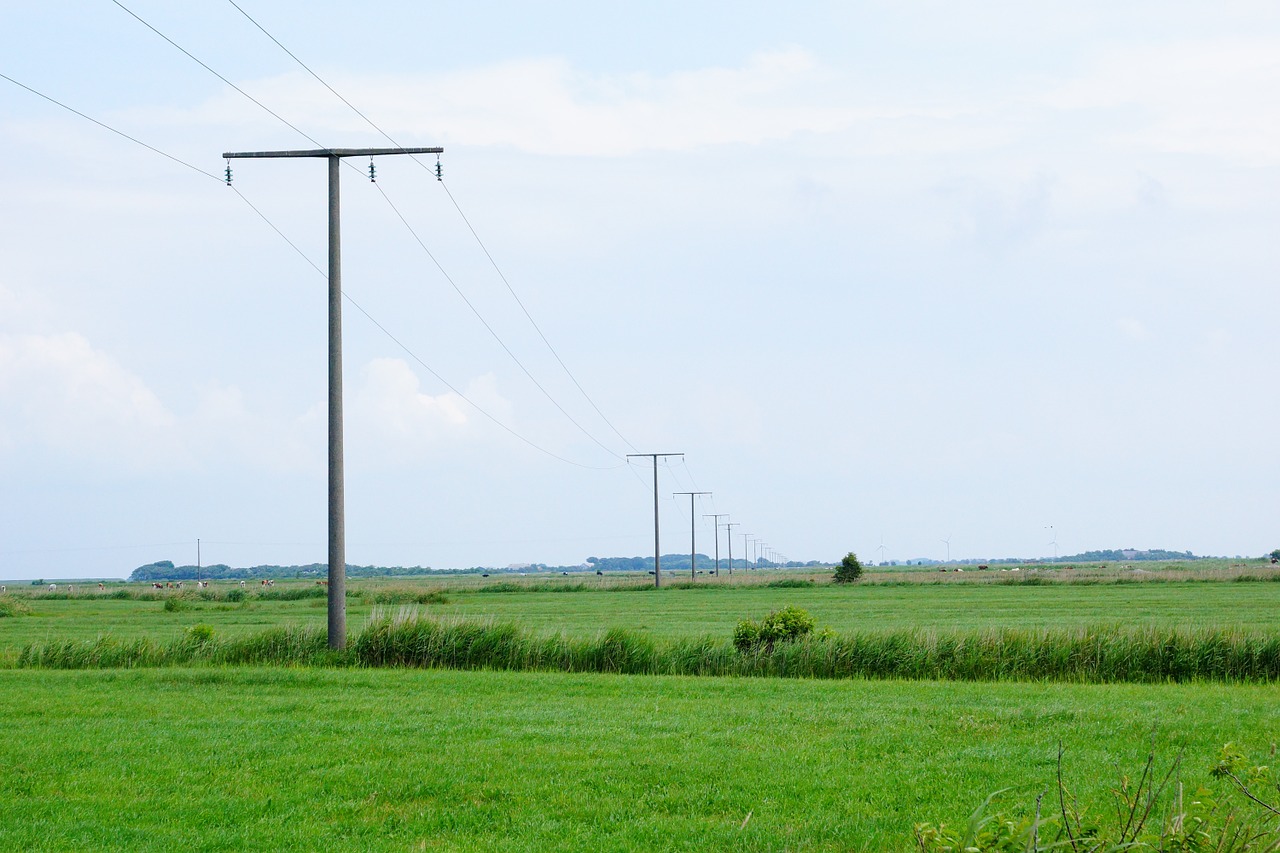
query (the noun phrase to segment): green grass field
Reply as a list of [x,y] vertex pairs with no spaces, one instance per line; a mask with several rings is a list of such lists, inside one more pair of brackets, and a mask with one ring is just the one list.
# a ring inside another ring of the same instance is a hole
[[[1106,806],[1121,772],[1137,773],[1151,744],[1168,760],[1183,751],[1186,784],[1199,785],[1221,745],[1232,740],[1264,764],[1280,739],[1280,686],[1199,683],[1140,685],[887,681],[208,665],[188,668],[63,671],[0,669],[0,850],[342,849],[347,850],[909,850],[915,822],[961,822],[992,790],[1013,788],[1003,799],[1016,812],[1054,788],[1058,742],[1066,746],[1066,782],[1083,802]],[[777,588],[736,581],[697,588],[552,590],[584,579],[523,580],[532,589],[487,592],[477,579],[353,582],[348,621],[355,633],[377,608],[385,613],[430,590],[442,590],[444,602],[403,605],[421,613],[509,621],[535,634],[592,638],[618,626],[668,641],[710,636],[727,641],[737,620],[796,604],[839,632],[932,628],[1222,627],[1275,634],[1280,583],[1237,583],[1214,573],[1192,581],[1176,568],[1135,582],[1015,584],[913,573],[850,587]],[[173,639],[200,623],[229,638],[283,625],[323,626],[324,599],[187,601],[175,612],[162,599],[58,598],[24,589],[16,597],[31,613],[0,619],[0,664],[25,644],[101,637]],[[276,587],[315,592],[310,581]],[[602,587],[642,581],[608,578]]]
[[[443,584],[426,578],[410,582],[354,582],[351,588],[369,595],[348,600],[348,623],[355,628],[367,621],[374,607],[373,594],[443,589],[447,603],[423,605],[426,613],[513,621],[538,632],[590,636],[613,627],[641,630],[657,637],[731,636],[734,625],[743,618],[758,618],[774,608],[792,604],[806,609],[822,624],[840,632],[925,626],[940,629],[1076,627],[1104,624],[1131,626],[1275,628],[1280,610],[1280,584],[1184,581],[1083,585],[1062,583],[1041,585],[973,583],[870,584],[842,587],[826,584],[808,588],[773,588],[757,585],[704,585],[696,589],[485,592],[472,583]],[[33,611],[29,617],[0,619],[0,652],[26,643],[60,639],[89,639],[105,633],[124,638],[145,636],[160,639],[176,636],[192,624],[209,624],[222,634],[247,633],[282,624],[325,625],[324,599],[317,598],[286,601],[257,601],[252,592],[243,604],[192,600],[187,610],[166,612],[163,601],[99,598],[60,600],[35,594],[25,600]],[[277,589],[316,589],[310,584],[280,584]]]
[[1154,731],[1157,750],[1169,758],[1184,749],[1187,783],[1201,783],[1218,746],[1232,740],[1263,756],[1280,734],[1280,691],[1273,687],[992,685],[949,683],[716,679],[471,672],[243,668],[0,673],[0,849],[687,850],[908,850],[914,822],[962,820],[990,791],[1013,786],[1006,800],[1025,807],[1053,784],[1057,743],[1065,742],[1067,782],[1082,800],[1104,803],[1120,769],[1137,772]]

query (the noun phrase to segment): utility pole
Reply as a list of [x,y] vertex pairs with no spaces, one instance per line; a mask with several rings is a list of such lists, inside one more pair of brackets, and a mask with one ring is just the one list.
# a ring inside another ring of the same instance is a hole
[[691,581],[696,580],[696,527],[694,509],[695,497],[701,495],[711,495],[711,492],[679,492],[673,493],[673,497],[680,495],[690,495],[691,513]]
[[201,561],[200,544],[200,540],[198,537],[197,542],[197,583],[201,582]]
[[753,536],[752,534],[743,533],[744,541],[743,549],[744,555],[744,568],[752,568],[748,556],[748,543]]
[[725,525],[727,533],[726,538],[728,549],[729,571],[730,576],[732,576],[733,570],[732,545],[732,527],[737,526],[741,526],[740,523],[726,523]]
[[630,457],[651,457],[653,461],[654,524],[655,542],[655,567],[654,571],[655,587],[660,587],[660,548],[659,525],[659,510],[657,480],[657,458],[662,457],[669,457],[678,456],[683,457],[684,453],[635,453],[626,455]]
[[715,574],[718,578],[719,568],[718,543],[719,543],[718,532],[720,524],[717,520],[721,517],[728,517],[728,514],[704,514],[704,517],[712,517],[715,525]]
[[[323,158],[328,160],[328,233],[329,241],[328,306],[329,310],[328,473],[328,647],[334,650],[346,646],[345,572],[345,503],[344,494],[342,380],[340,209],[340,166],[341,158],[407,154],[441,154],[442,147],[402,148],[385,148],[295,150],[252,152],[226,152],[224,159]],[[231,169],[227,166],[227,184],[231,182]],[[371,162],[370,179],[374,175]]]

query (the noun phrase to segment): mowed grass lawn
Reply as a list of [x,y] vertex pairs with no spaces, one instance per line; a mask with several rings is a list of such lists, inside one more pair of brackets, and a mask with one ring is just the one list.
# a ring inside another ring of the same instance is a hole
[[[709,586],[697,589],[482,592],[466,589],[446,589],[446,603],[422,605],[423,613],[509,620],[537,632],[592,636],[613,626],[643,631],[660,638],[710,635],[728,638],[739,619],[759,617],[786,604],[805,608],[822,624],[840,632],[918,627],[966,630],[987,627],[1059,627],[1109,625],[1182,627],[1212,626],[1274,631],[1280,611],[1280,583],[1188,582],[1145,582],[1125,584],[1077,585],[909,584],[773,588],[758,586]],[[197,623],[208,624],[223,635],[247,633],[282,624],[325,625],[325,601],[319,598],[290,601],[191,602],[188,610],[167,612],[162,601],[101,599],[52,600],[36,596],[26,600],[33,612],[28,617],[0,619],[0,651],[47,640],[90,639],[100,636],[170,638]],[[348,625],[358,631],[376,606],[366,599],[348,599]],[[440,588],[438,583],[423,581],[365,586],[369,590],[410,592]]]
[[1166,759],[1185,750],[1184,779],[1191,787],[1207,779],[1212,756],[1229,740],[1261,759],[1280,736],[1280,688],[1234,686],[1096,686],[651,677],[443,671],[246,668],[0,672],[0,849],[9,850],[849,850],[909,850],[915,822],[961,821],[993,790],[1013,786],[1005,802],[1029,807],[1039,792],[1053,789],[1058,741],[1067,746],[1066,781],[1085,803],[1106,805],[1119,768],[1136,776],[1151,741]]

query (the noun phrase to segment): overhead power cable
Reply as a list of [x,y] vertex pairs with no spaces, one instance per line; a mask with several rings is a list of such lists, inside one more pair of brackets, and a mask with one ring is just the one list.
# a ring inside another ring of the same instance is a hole
[[588,438],[608,453],[618,458],[622,457],[597,439],[562,406],[533,375],[496,332],[439,262],[413,227],[392,201],[380,185],[374,185],[415,240],[466,305],[504,351],[556,409]]
[[[586,401],[618,438],[634,451],[636,447],[612,423],[587,392],[570,369],[532,316],[474,227],[446,183],[437,175],[440,184],[457,212],[508,291],[557,362]],[[404,147],[363,112],[341,94],[233,0],[227,1],[261,32],[317,81],[379,134],[397,147]],[[431,168],[416,156],[409,155],[418,165],[430,172]]]
[[[344,291],[343,297],[394,343],[442,384],[482,415],[510,434],[531,447],[553,458],[574,466],[594,470],[612,470],[623,466],[591,466],[565,458],[541,446],[517,432],[466,396],[428,365]],[[65,104],[0,72],[0,77],[53,104],[150,151],[222,183],[222,178],[165,152]],[[323,277],[327,278],[326,273],[313,261],[273,222],[237,188],[233,186],[233,190],[255,213],[301,257]]]
[[4,74],[0,73],[0,77],[29,92],[108,131],[185,167],[220,182],[224,179],[219,176],[156,148],[75,109]]
[[[233,83],[227,78],[117,0],[111,0],[121,9],[189,58],[282,123],[322,149],[328,148]],[[567,412],[533,376],[467,298],[458,286],[429,252],[433,261],[468,306],[503,349],[534,384],[563,415],[590,439],[607,452],[617,458],[622,457],[598,440]],[[343,98],[308,67],[282,45],[241,8],[233,2],[232,5],[311,74],[396,146],[402,147],[383,132],[358,110]],[[393,209],[425,251],[426,246],[393,203]],[[390,204],[390,198],[379,188],[382,196]],[[352,164],[342,164],[354,169]]]

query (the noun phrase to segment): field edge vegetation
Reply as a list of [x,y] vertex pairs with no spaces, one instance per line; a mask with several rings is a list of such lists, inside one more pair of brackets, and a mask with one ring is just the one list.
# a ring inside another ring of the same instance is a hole
[[328,650],[324,630],[318,627],[282,627],[230,638],[219,637],[209,625],[195,625],[173,640],[161,642],[145,638],[122,640],[105,634],[91,640],[31,642],[0,657],[0,667],[62,669],[261,664],[352,667],[395,667],[663,675],[988,681],[1044,681],[1097,684],[1186,682],[1273,683],[1280,681],[1280,633],[1224,628],[1182,628],[1091,626],[1077,628],[944,630],[918,628],[838,634],[828,631],[799,639],[738,650],[729,637],[708,636],[660,640],[640,631],[614,628],[586,638],[555,634],[543,637],[509,621],[426,616],[412,604],[395,609],[379,609],[343,650]]

